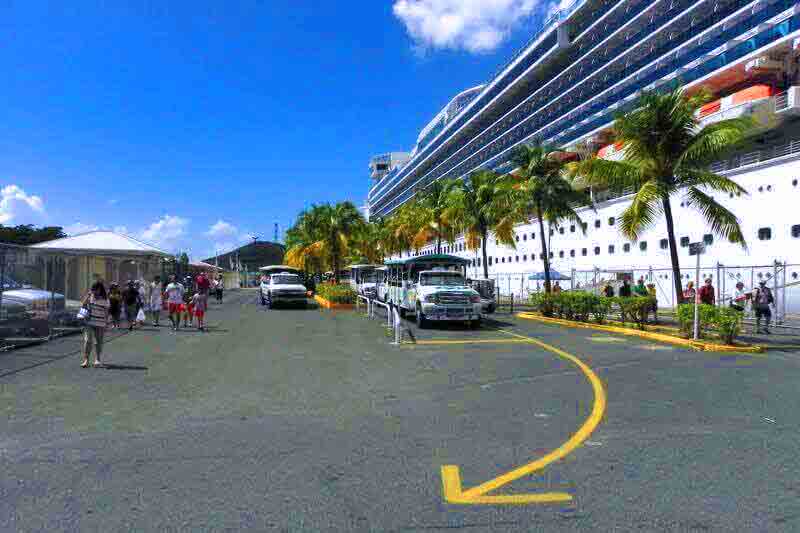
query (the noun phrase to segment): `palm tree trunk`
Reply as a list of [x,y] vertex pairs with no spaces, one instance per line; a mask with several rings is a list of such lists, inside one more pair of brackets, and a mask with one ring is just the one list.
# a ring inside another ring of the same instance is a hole
[[437,237],[436,254],[441,254],[441,237],[437,232]]
[[487,235],[488,231],[484,228],[481,233],[481,241],[482,255],[483,265],[484,279],[489,279],[488,272],[487,249]]
[[540,236],[542,244],[542,257],[544,269],[545,281],[545,294],[550,294],[551,290],[550,269],[548,252],[542,213],[541,208],[537,206],[537,214],[540,230]]
[[675,237],[674,224],[669,196],[665,196],[662,200],[663,207],[666,221],[671,261],[676,298],[678,304],[683,303],[682,285],[679,260]]

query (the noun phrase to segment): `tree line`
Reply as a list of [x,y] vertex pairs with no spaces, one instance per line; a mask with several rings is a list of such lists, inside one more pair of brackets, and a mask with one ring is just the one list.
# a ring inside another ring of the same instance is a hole
[[498,243],[515,249],[514,225],[538,222],[546,293],[551,291],[550,261],[544,224],[556,230],[566,222],[572,222],[585,233],[586,227],[577,210],[583,206],[594,210],[590,190],[605,190],[617,194],[632,193],[631,203],[620,216],[619,230],[623,237],[634,242],[657,222],[665,221],[676,294],[682,293],[672,200],[677,194],[703,217],[714,234],[731,242],[747,247],[736,215],[714,199],[711,192],[747,194],[735,181],[710,171],[708,166],[744,140],[754,123],[748,118],[727,119],[703,127],[698,120],[698,109],[712,97],[703,89],[691,95],[679,88],[667,93],[643,93],[632,111],[615,116],[612,133],[615,144],[623,148],[620,161],[607,160],[588,152],[570,153],[537,143],[516,147],[510,158],[514,171],[504,174],[489,170],[478,171],[461,180],[441,179],[422,187],[390,216],[367,222],[352,202],[316,205],[302,212],[286,236],[286,262],[309,272],[333,271],[338,281],[339,270],[351,262],[380,263],[387,257],[433,245],[435,253],[441,253],[443,243],[453,244],[458,236],[463,235],[467,249],[481,252],[483,275],[488,278],[487,241],[492,234]]

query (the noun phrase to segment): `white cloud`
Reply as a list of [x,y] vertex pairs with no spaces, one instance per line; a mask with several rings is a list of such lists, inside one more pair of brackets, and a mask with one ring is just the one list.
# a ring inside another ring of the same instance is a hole
[[180,242],[182,238],[186,236],[189,220],[176,216],[166,215],[153,223],[146,229],[141,232],[141,238],[145,241],[157,246],[171,250],[174,250]]
[[488,52],[496,49],[517,25],[538,10],[552,9],[554,4],[545,0],[396,0],[393,6],[393,12],[404,24],[412,39],[422,48],[463,49],[473,53]]
[[64,227],[64,232],[68,235],[75,235],[92,231],[98,230],[100,228],[98,226],[87,224],[80,222],[76,222],[68,226]]
[[123,225],[119,226],[115,226],[113,229],[114,232],[126,235],[129,235],[129,231],[127,227]]
[[0,224],[5,224],[13,222],[19,224],[41,222],[45,213],[44,204],[40,196],[33,195],[29,195],[21,188],[17,185],[12,184],[0,188]]
[[220,219],[216,223],[212,225],[206,233],[207,236],[215,240],[230,238],[238,234],[238,229],[233,225]]

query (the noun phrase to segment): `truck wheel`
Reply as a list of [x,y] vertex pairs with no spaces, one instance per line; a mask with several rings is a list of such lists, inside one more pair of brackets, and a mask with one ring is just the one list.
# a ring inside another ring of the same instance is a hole
[[273,304],[272,299],[270,294],[268,294],[267,297],[266,301],[266,305],[268,309],[273,309]]
[[470,321],[470,328],[474,330],[480,329],[482,323],[482,319],[478,319]]
[[418,305],[416,309],[416,323],[419,329],[425,329],[429,326],[429,321],[425,317],[422,311],[422,307]]

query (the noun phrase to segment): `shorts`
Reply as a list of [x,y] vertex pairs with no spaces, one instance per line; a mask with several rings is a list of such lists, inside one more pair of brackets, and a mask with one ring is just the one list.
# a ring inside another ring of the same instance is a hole
[[205,311],[199,309],[194,312],[194,316],[198,317],[197,318],[202,320],[205,314]]
[[169,302],[171,303],[168,304],[168,309],[170,314],[174,314],[179,313],[181,312],[182,304],[174,303]]
[[769,306],[763,307],[756,306],[754,309],[756,318],[760,318],[764,317],[767,318],[771,318],[772,314],[771,315],[771,310]]
[[189,305],[184,307],[184,313],[185,311],[188,315],[193,316],[194,314],[194,307],[193,305]]

